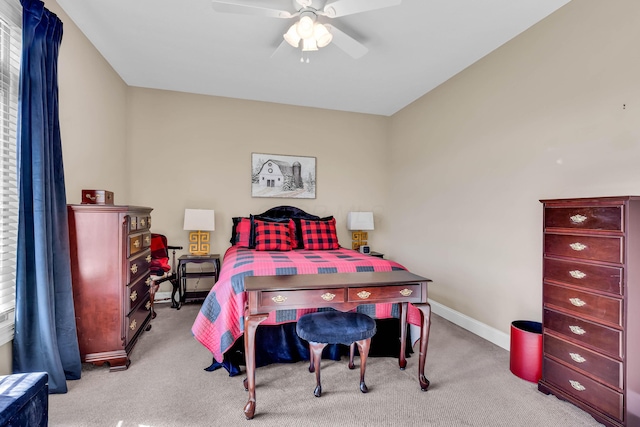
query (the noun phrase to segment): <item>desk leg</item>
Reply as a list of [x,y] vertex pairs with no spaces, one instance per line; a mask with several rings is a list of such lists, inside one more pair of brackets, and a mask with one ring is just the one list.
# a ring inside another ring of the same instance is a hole
[[405,369],[407,364],[406,357],[406,341],[407,323],[407,319],[408,303],[404,302],[405,303],[400,303],[400,340],[400,345],[399,366],[401,370]]
[[244,408],[244,412],[247,419],[251,419],[254,417],[256,404],[255,383],[255,336],[258,325],[268,317],[268,314],[249,315],[245,314],[244,327],[244,335],[245,357],[246,369],[247,377],[244,384],[249,393],[249,399]]
[[429,303],[414,304],[414,306],[419,309],[422,315],[422,319],[420,343],[419,363],[418,368],[420,386],[422,391],[427,391],[430,384],[429,380],[425,377],[424,373],[428,344],[430,328],[431,312],[431,308]]

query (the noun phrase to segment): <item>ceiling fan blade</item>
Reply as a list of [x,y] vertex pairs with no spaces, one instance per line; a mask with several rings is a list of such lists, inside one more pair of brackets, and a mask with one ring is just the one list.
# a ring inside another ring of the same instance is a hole
[[333,25],[325,24],[325,26],[330,33],[331,33],[333,37],[331,43],[334,44],[355,59],[358,59],[365,55],[368,51],[368,48],[345,33],[338,29]]
[[222,0],[212,0],[212,7],[216,12],[263,16],[277,18],[284,18],[286,19],[298,15],[298,13],[294,14],[288,11],[271,8],[265,6],[263,1],[239,0],[234,1],[230,0],[226,1]]
[[332,18],[344,16],[362,12],[384,8],[394,6],[401,4],[402,0],[339,0],[325,5],[323,10],[325,15]]

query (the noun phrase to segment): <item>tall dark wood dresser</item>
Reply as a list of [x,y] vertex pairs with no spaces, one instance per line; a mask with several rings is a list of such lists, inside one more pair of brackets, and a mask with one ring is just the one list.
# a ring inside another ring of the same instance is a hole
[[127,369],[130,362],[129,355],[142,331],[150,328],[151,308],[149,291],[151,282],[150,278],[151,208],[134,206],[84,205],[68,205],[68,214],[71,257],[72,284],[81,361],[99,365],[108,362],[112,371]]
[[640,196],[542,200],[544,207],[543,304],[543,372],[537,388],[547,394],[551,393],[576,405],[589,413],[598,421],[608,426],[640,426]]

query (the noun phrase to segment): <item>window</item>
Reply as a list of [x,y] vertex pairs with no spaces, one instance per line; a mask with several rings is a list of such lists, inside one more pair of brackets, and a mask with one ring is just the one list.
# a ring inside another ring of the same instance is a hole
[[22,31],[22,8],[18,0],[5,0],[0,3],[0,178],[0,337],[0,346],[13,339],[15,314],[15,282],[17,239],[18,206],[16,143],[20,60]]

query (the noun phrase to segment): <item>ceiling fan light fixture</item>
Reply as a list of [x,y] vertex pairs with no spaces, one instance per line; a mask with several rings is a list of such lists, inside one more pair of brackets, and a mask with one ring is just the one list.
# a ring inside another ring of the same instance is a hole
[[297,24],[293,24],[289,29],[283,36],[284,40],[289,44],[292,46],[297,48],[301,39],[301,38],[298,34],[296,27]]
[[318,50],[318,46],[315,39],[313,38],[306,38],[304,39],[303,40],[303,46],[302,51],[305,52],[312,51],[316,51]]
[[327,46],[332,40],[333,36],[324,25],[320,23],[316,23],[314,26],[314,37],[316,41],[318,49]]
[[313,36],[314,28],[314,23],[313,19],[308,16],[302,16],[298,23],[296,25],[297,32],[301,39],[307,39]]

